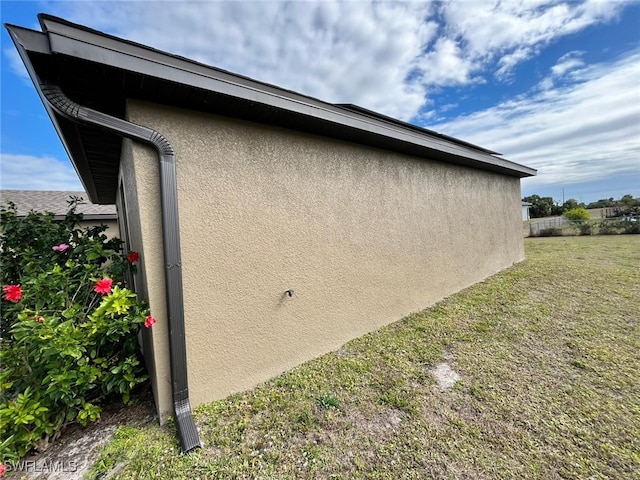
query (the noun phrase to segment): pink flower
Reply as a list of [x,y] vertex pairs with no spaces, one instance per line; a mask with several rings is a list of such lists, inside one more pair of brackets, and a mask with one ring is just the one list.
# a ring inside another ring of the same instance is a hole
[[69,245],[64,243],[61,244],[56,246],[53,246],[52,249],[57,252],[62,252],[69,248]]
[[5,300],[16,303],[21,300],[22,294],[21,285],[7,285],[3,287],[4,294]]
[[39,323],[43,323],[44,321],[45,320],[43,316],[37,316],[35,320]]
[[130,263],[135,263],[139,261],[139,253],[135,251],[130,251],[132,252],[129,252],[127,259],[129,262]]
[[93,290],[97,293],[105,295],[111,293],[111,291],[113,280],[109,278],[104,278],[102,279],[97,281]]
[[150,328],[154,325],[156,324],[156,319],[152,316],[147,316],[145,320],[144,324],[146,328]]
[[4,476],[4,475],[7,470],[7,466],[4,464],[0,464],[0,477]]

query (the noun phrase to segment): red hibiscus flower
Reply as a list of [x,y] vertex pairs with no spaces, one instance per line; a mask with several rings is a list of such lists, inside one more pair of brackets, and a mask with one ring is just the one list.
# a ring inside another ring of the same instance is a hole
[[16,303],[21,300],[22,294],[21,285],[7,285],[3,287],[4,294],[5,300]]
[[130,263],[135,263],[139,261],[139,253],[135,251],[130,251],[132,252],[129,252],[127,259],[129,262]]
[[106,295],[111,293],[111,291],[113,280],[109,278],[104,278],[102,279],[97,281],[95,286],[94,289],[95,292],[101,294]]
[[147,316],[145,320],[144,324],[146,328],[150,328],[154,325],[156,324],[156,319],[152,316]]

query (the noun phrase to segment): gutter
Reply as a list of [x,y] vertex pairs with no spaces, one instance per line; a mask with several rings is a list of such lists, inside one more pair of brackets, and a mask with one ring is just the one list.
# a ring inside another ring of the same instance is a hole
[[42,94],[53,110],[66,118],[76,122],[100,127],[118,135],[145,143],[154,147],[159,157],[163,243],[165,266],[167,308],[169,316],[169,332],[170,360],[174,409],[179,439],[183,454],[201,446],[198,433],[193,419],[188,390],[183,293],[181,262],[181,253],[179,233],[175,155],[173,148],[169,141],[157,131],[82,106],[70,100],[58,86],[39,83]]

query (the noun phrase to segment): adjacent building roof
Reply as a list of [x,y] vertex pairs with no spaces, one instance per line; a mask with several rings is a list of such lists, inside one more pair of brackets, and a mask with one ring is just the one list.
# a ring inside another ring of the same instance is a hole
[[0,204],[5,207],[9,202],[13,202],[16,206],[18,216],[26,216],[30,211],[43,212],[52,212],[56,218],[64,218],[69,209],[69,201],[71,197],[77,197],[81,198],[85,201],[77,206],[76,211],[83,214],[84,220],[113,220],[117,218],[115,205],[99,205],[88,202],[88,197],[86,193],[81,191],[45,191],[23,190],[0,190]]
[[[127,99],[136,99],[268,124],[435,160],[522,177],[536,175],[536,170],[507,160],[490,150],[352,105],[336,105],[125,40],[49,15],[39,14],[41,32],[7,24],[9,33],[41,97],[41,85],[46,83],[58,85],[70,99],[82,105],[124,119]],[[91,200],[103,204],[114,204],[122,139],[116,135],[70,121],[53,111],[44,99],[42,100]]]

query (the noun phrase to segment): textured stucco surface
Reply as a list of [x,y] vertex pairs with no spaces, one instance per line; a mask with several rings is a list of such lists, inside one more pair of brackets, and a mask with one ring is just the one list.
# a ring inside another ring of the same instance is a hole
[[[176,151],[190,396],[193,406],[244,390],[308,359],[338,348],[345,342],[427,306],[524,258],[519,179],[422,159],[257,124],[132,101],[127,106],[131,121],[155,128],[169,139]],[[155,357],[169,356],[165,339],[161,272],[152,268],[150,257],[161,255],[157,169],[152,149],[134,144],[133,154],[146,274],[153,314],[161,318],[153,335]],[[168,375],[168,368],[156,361],[158,375]],[[290,299],[284,292],[290,288],[296,292]],[[168,400],[162,394],[157,399],[163,404]]]

